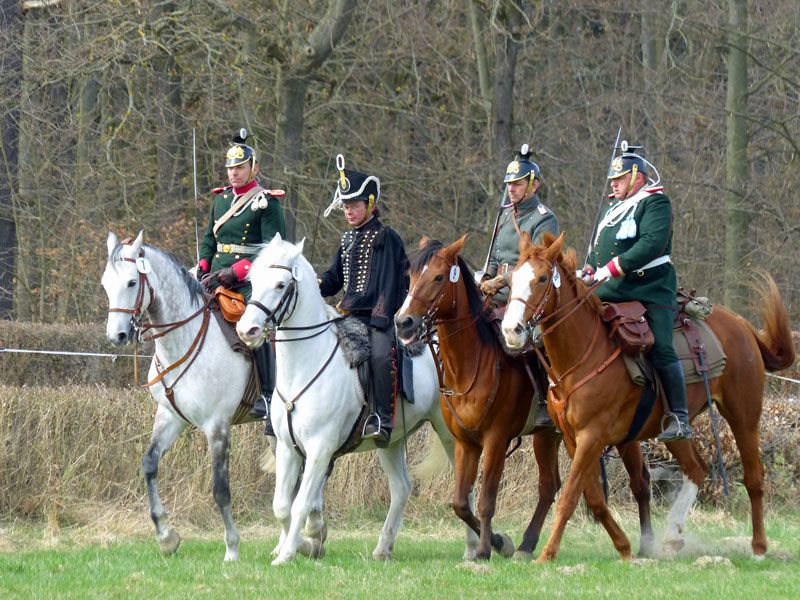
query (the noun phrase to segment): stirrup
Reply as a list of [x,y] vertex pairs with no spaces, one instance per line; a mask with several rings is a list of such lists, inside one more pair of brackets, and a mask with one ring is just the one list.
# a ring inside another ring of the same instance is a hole
[[371,439],[379,436],[382,428],[382,424],[380,416],[375,411],[366,418],[362,431],[362,439]]
[[[677,441],[692,438],[692,431],[689,425],[684,425],[676,414],[671,412],[666,412],[662,418],[661,423],[661,432],[657,438],[660,441]],[[673,424],[676,425],[676,431],[671,430]],[[668,423],[667,427],[664,426],[666,421]]]

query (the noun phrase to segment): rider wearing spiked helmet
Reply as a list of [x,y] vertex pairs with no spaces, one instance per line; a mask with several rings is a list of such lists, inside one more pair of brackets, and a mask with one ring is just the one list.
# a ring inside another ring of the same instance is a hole
[[[283,209],[280,202],[285,194],[282,190],[269,190],[262,187],[255,178],[260,170],[255,149],[247,143],[248,133],[243,127],[235,136],[225,155],[225,167],[230,185],[214,189],[207,229],[201,243],[197,274],[207,289],[214,290],[218,285],[242,293],[248,301],[251,290],[250,285],[246,278],[253,258],[262,243],[269,242],[277,232],[285,237],[285,225]],[[270,344],[264,344],[254,353],[262,388],[262,398],[257,401],[251,412],[252,417],[268,420],[267,403],[274,387],[274,358]]]
[[[639,300],[646,307],[646,317],[656,340],[649,356],[662,382],[670,412],[667,427],[659,437],[663,442],[691,437],[688,415],[685,383],[683,369],[672,343],[672,324],[677,311],[677,276],[670,257],[672,241],[673,209],[670,200],[659,185],[658,173],[654,166],[636,152],[640,147],[629,146],[624,140],[620,145],[621,154],[612,160],[608,174],[612,189],[606,212],[599,221],[589,256],[590,267],[596,269],[593,275],[594,281],[605,281],[595,292],[602,300],[612,302]],[[656,178],[647,180],[650,168],[655,172]]]
[[390,441],[394,414],[394,387],[392,363],[393,317],[403,302],[408,289],[408,261],[402,239],[395,230],[383,224],[379,218],[380,182],[378,177],[344,168],[344,157],[340,154],[336,158],[339,174],[333,200],[325,212],[326,217],[335,209],[341,209],[350,228],[342,234],[337,250],[328,269],[320,276],[320,292],[327,297],[343,292],[338,308],[342,312],[353,316],[365,324],[369,330],[371,347],[372,395],[374,410],[368,417],[363,430],[363,438],[374,438],[377,446],[386,447]]
[[[523,144],[515,159],[508,164],[504,177],[509,202],[502,205],[495,237],[489,255],[486,272],[481,276],[480,289],[495,305],[504,309],[508,301],[510,274],[519,260],[519,241],[523,232],[527,232],[534,243],[540,243],[544,233],[560,234],[556,214],[542,202],[538,194],[542,179],[539,166],[531,159],[531,152],[527,144]],[[540,390],[535,407],[534,423],[535,427],[551,427],[553,423],[548,414],[546,404],[546,375],[534,356],[532,367],[536,373]]]

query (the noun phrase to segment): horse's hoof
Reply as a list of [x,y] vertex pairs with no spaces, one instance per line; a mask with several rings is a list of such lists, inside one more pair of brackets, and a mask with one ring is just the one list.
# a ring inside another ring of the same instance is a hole
[[676,538],[672,539],[665,539],[662,545],[662,549],[665,555],[670,556],[674,556],[685,546],[685,542],[683,538]]
[[227,550],[224,559],[225,562],[234,562],[239,560],[239,556],[238,551]]
[[392,559],[392,550],[384,550],[376,548],[372,554],[373,559],[377,561],[388,561]]
[[502,541],[502,545],[498,552],[505,558],[509,558],[513,556],[515,551],[515,547],[513,542],[511,538],[506,534],[500,534]]
[[655,543],[653,537],[642,537],[640,540],[640,548],[638,554],[638,558],[650,558],[654,557],[655,553]]
[[276,557],[280,554],[281,545],[279,542],[273,549],[271,552],[271,556]]
[[325,555],[325,549],[323,543],[320,541],[315,539],[311,541],[311,548],[309,554],[308,553],[309,558],[318,559],[322,559]]
[[463,555],[463,561],[474,561],[476,557],[476,549],[474,548],[466,548]]
[[513,559],[517,561],[522,561],[527,562],[533,560],[533,554],[534,553],[520,550],[516,550],[513,555]]
[[181,540],[180,536],[174,528],[170,527],[162,538],[158,539],[158,541],[162,554],[169,555],[175,553],[180,545]]
[[272,566],[279,566],[287,563],[292,560],[294,555],[290,554],[285,555],[281,555],[274,559],[271,563]]
[[324,544],[327,539],[328,532],[327,523],[323,522],[323,524],[319,532],[319,539],[321,544]]

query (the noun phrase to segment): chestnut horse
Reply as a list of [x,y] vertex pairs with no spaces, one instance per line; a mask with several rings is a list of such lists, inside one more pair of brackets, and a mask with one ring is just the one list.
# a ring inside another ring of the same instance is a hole
[[[508,357],[492,329],[483,305],[483,298],[473,280],[470,269],[459,255],[465,241],[466,235],[447,247],[436,241],[422,238],[419,252],[410,269],[410,292],[395,318],[396,333],[404,344],[415,340],[421,323],[431,321],[436,327],[442,362],[441,386],[448,388],[442,390],[441,406],[446,424],[456,439],[454,512],[481,537],[475,557],[488,560],[492,547],[506,555],[510,554],[510,539],[503,535],[492,533],[491,522],[495,512],[496,498],[510,442],[520,435],[530,433],[528,420],[534,395],[534,386],[522,360]],[[534,451],[539,471],[537,507],[515,556],[521,558],[530,557],[538,541],[543,522],[561,484],[558,469],[558,451],[561,435],[553,428],[536,431],[533,436]],[[629,448],[620,448],[623,460],[632,475],[632,488],[639,504],[642,521],[642,551],[648,554],[652,536],[649,519],[649,483],[638,444],[631,444]],[[478,498],[478,518],[473,514],[469,496],[475,482],[482,452],[483,456],[482,484]]]
[[[522,347],[532,326],[541,327],[549,364],[551,390],[548,401],[550,413],[560,422],[568,450],[573,458],[566,486],[559,500],[553,529],[538,561],[554,560],[566,525],[583,491],[594,513],[605,526],[622,558],[630,558],[630,543],[609,512],[597,481],[598,460],[604,448],[622,440],[628,432],[642,391],[629,376],[614,341],[608,337],[605,323],[600,319],[600,302],[575,275],[575,253],[562,253],[564,234],[557,238],[547,234],[542,245],[531,244],[529,236],[520,242],[521,258],[512,276],[511,295],[502,328],[509,347]],[[780,292],[771,277],[765,274],[765,289],[760,290],[760,307],[766,330],[761,334],[741,316],[718,306],[705,320],[720,341],[728,359],[722,375],[710,381],[711,395],[721,415],[728,421],[741,455],[745,484],[751,503],[753,535],[751,545],[755,557],[762,558],[767,548],[763,517],[763,467],[760,456],[759,423],[762,408],[765,371],[778,371],[791,365],[795,358],[788,318]],[[666,443],[684,471],[684,484],[669,514],[665,542],[674,548],[682,546],[682,528],[707,470],[692,439]],[[691,419],[708,407],[703,382],[686,387]],[[664,403],[658,402],[637,437],[641,440],[658,436]]]

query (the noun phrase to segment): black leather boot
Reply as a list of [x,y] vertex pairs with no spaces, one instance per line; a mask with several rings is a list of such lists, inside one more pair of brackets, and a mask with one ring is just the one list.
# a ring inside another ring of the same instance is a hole
[[545,400],[537,395],[534,399],[535,403],[534,410],[534,428],[537,429],[550,427],[554,429],[555,425],[550,416],[547,409],[547,404]]
[[269,410],[272,393],[275,385],[274,366],[274,357],[270,343],[266,343],[256,349],[254,353],[254,360],[262,390],[262,394],[256,401],[249,412],[250,416],[265,423],[265,434],[269,436],[275,435],[271,422]]
[[658,441],[673,441],[691,438],[692,432],[689,421],[686,393],[686,385],[682,365],[679,360],[665,367],[655,367],[664,389],[667,402],[670,412],[665,414],[662,420],[662,432],[658,437]]
[[363,430],[363,438],[373,438],[377,447],[386,448],[390,442],[393,424],[394,408],[394,382],[392,364],[392,348],[390,336],[386,333],[370,327],[371,341],[372,393],[374,412],[368,417]]

